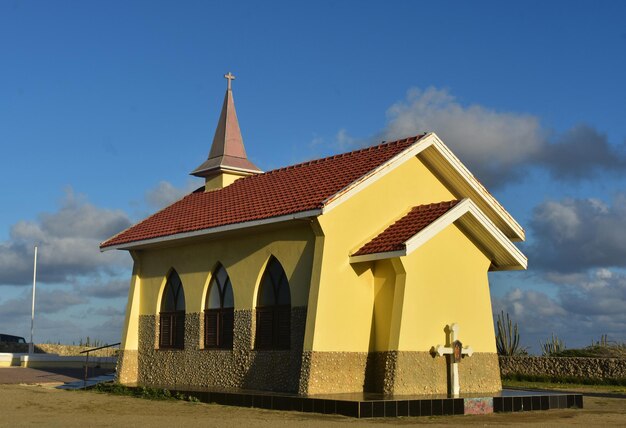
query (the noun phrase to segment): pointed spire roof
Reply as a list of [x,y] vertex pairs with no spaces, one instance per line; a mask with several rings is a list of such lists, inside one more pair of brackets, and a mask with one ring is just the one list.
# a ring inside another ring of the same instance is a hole
[[247,159],[242,137],[236,113],[233,95],[232,93],[231,82],[236,77],[230,73],[223,76],[227,79],[228,84],[220,116],[208,159],[195,169],[190,175],[201,177],[207,177],[219,174],[224,171],[237,172],[247,175],[262,172],[259,168]]

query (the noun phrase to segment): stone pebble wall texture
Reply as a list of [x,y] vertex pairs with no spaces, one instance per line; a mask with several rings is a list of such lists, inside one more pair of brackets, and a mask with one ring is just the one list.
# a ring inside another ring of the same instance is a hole
[[[301,383],[298,393],[304,394],[362,392],[380,392],[388,394],[444,394],[448,393],[449,365],[446,358],[434,356],[428,352],[415,352],[397,351],[368,353],[346,352],[317,352],[305,351],[303,357]],[[468,393],[481,392],[494,392],[502,390],[498,364],[498,356],[494,353],[474,353],[473,357],[465,357],[459,365],[459,374],[463,391]]]
[[302,370],[300,386],[298,391],[300,394],[341,393],[363,391],[364,377],[368,357],[367,353],[349,352],[323,352],[307,351],[303,353],[302,362]]
[[[392,389],[383,392],[398,394],[446,394],[449,390],[449,364],[446,357],[434,357],[430,352],[413,352],[402,351],[390,353],[390,357],[395,360],[395,364],[388,361],[386,366],[394,366],[394,372],[386,377],[385,386]],[[488,393],[500,391],[502,387],[499,371],[497,354],[476,352],[470,357],[465,356],[459,364],[459,379],[461,390],[465,393]]]
[[[434,394],[447,393],[449,376],[447,358],[435,357],[427,352],[327,352],[303,351],[307,307],[294,307],[292,311],[291,350],[254,351],[255,315],[254,310],[236,310],[234,320],[234,342],[232,350],[212,350],[203,348],[204,326],[203,313],[187,313],[185,323],[185,350],[158,349],[159,315],[142,315],[139,320],[139,351],[122,351],[118,363],[118,380],[123,383],[160,387],[190,387],[238,388],[290,392],[306,394],[354,392],[379,392],[399,394]],[[476,353],[471,357],[464,358],[459,367],[462,387],[465,392],[493,392],[501,389],[497,354]]]
[[[158,315],[141,315],[139,321],[139,349],[137,361],[137,382],[142,385],[153,386],[187,386],[256,389],[261,390],[298,392],[306,316],[306,307],[293,307],[291,315],[291,350],[253,351],[253,340],[255,329],[255,318],[253,310],[236,310],[234,320],[234,342],[232,350],[212,350],[203,348],[204,326],[202,313],[187,313],[185,321],[185,350],[158,349],[158,341],[159,319]],[[130,358],[128,366],[119,374],[120,380],[133,378],[132,373],[125,371],[134,369]]]
[[572,376],[584,378],[599,379],[619,379],[626,378],[626,359],[616,358],[595,358],[573,357],[545,357],[523,356],[517,356],[513,357],[500,357],[500,367],[502,376],[514,375],[514,374],[547,376]]

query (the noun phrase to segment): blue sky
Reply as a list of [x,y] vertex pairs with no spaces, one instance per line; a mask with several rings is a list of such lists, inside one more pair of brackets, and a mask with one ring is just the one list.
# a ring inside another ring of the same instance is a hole
[[111,341],[119,339],[130,266],[127,254],[98,253],[96,243],[202,183],[187,174],[207,157],[225,87],[223,74],[231,70],[237,77],[233,85],[239,119],[249,157],[265,170],[427,130],[436,131],[527,230],[529,239],[522,247],[531,260],[529,272],[491,274],[494,311],[505,310],[521,323],[523,344],[534,348],[554,331],[572,346],[584,345],[605,332],[614,340],[626,340],[626,120],[626,5],[622,2],[361,2],[140,2],[0,1],[0,143],[5,161],[0,171],[3,200],[0,223],[0,321],[8,333],[28,335],[32,245],[40,241],[41,302],[36,339],[71,342],[88,335]]

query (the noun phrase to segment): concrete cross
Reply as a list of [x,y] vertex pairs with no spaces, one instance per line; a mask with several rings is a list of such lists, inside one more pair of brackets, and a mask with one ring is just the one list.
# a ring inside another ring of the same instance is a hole
[[224,76],[228,81],[228,90],[231,90],[231,81],[235,79],[235,77],[230,71],[229,73],[224,75]]
[[470,346],[463,348],[461,343],[458,339],[458,334],[459,328],[458,324],[454,323],[450,327],[451,343],[452,347],[447,347],[440,345],[435,346],[435,350],[440,357],[446,354],[450,354],[450,360],[451,368],[450,366],[452,393],[454,396],[458,396],[460,392],[460,385],[459,380],[458,365],[463,355],[472,356],[473,352],[472,348]]

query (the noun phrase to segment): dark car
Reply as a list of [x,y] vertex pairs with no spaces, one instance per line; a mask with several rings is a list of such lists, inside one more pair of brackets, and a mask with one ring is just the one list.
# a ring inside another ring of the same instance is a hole
[[23,337],[16,336],[4,334],[0,334],[0,342],[21,343],[23,343],[21,344],[27,343]]

